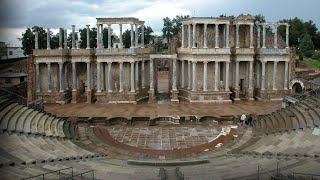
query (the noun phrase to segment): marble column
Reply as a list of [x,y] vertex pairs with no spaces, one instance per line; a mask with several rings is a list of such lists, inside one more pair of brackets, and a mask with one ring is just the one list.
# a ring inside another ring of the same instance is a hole
[[273,90],[277,90],[276,83],[277,69],[277,65],[278,61],[272,61],[274,62],[273,65],[274,63],[273,70],[273,78],[272,76],[273,84]]
[[278,48],[278,24],[274,24],[275,31],[274,36],[274,48]]
[[136,90],[139,90],[139,61],[135,62],[135,80]]
[[144,48],[144,25],[141,25],[141,47]]
[[266,24],[261,25],[263,26],[263,43],[262,48],[266,48]]
[[138,26],[139,25],[135,24],[135,47],[137,48],[139,46],[138,43]]
[[59,49],[62,49],[63,33],[63,32],[62,28],[59,28]]
[[260,48],[261,46],[260,42],[261,36],[261,30],[260,25],[257,25],[257,48]]
[[236,68],[235,73],[235,89],[238,90],[239,90],[239,63],[241,62],[237,61],[236,62],[236,66],[235,70]]
[[253,77],[253,61],[250,61],[249,64],[249,84],[248,89],[252,90],[250,89],[252,89]]
[[192,38],[191,35],[191,24],[188,24],[188,48],[191,48],[192,39],[190,38]]
[[188,61],[188,89],[191,89],[191,76],[192,78],[191,73],[191,63],[192,62]]
[[215,69],[214,74],[215,72],[214,82],[215,80],[214,85],[214,91],[218,91],[219,81],[218,77],[219,75],[218,76],[219,68],[219,62],[217,61],[215,61]]
[[35,49],[39,49],[39,40],[37,39],[39,39],[38,35],[39,37],[39,34],[36,30],[35,35]]
[[207,91],[207,63],[209,62],[205,61],[203,63],[204,67],[202,68],[204,68],[203,73],[203,91]]
[[47,32],[47,49],[50,50],[51,49],[50,40],[50,30],[48,27]]
[[34,64],[36,65],[36,75],[35,73],[36,77],[35,75],[36,83],[36,92],[39,93],[40,91],[40,74],[39,63]]
[[181,63],[181,87],[184,88],[185,86],[185,73],[184,60],[182,60]]
[[87,47],[85,48],[90,49],[90,25],[86,25],[87,27]]
[[289,48],[289,25],[286,25],[286,48]]
[[64,49],[67,49],[68,48],[67,43],[67,29],[65,29],[64,32]]
[[184,26],[182,23],[181,28],[181,47],[184,48]]
[[250,48],[254,48],[253,41],[254,40],[253,35],[254,31],[253,33],[253,26],[254,28],[253,24],[250,24]]
[[100,43],[100,26],[101,25],[97,24],[97,49],[100,49],[101,48]]
[[87,67],[87,91],[91,91],[91,71],[90,62],[88,62],[86,63]]
[[131,68],[131,77],[130,75],[131,81],[131,88],[130,92],[133,93],[135,92],[135,83],[134,79],[135,81],[134,70],[134,62],[130,62]]
[[142,72],[141,77],[141,84],[143,90],[145,87],[145,61],[143,60],[141,64],[141,74]]
[[239,34],[239,26],[241,25],[237,24],[236,25],[236,48],[240,48]]
[[47,64],[47,92],[49,92],[50,94],[51,90],[51,64],[49,61]]
[[112,92],[112,62],[107,62],[108,66],[108,91],[109,93]]
[[72,90],[75,91],[77,90],[76,79],[76,63],[74,62],[72,62]]
[[196,91],[196,63],[198,62],[192,62],[192,91]]
[[134,31],[133,24],[129,24],[131,25],[131,41],[130,48],[134,48]]
[[120,41],[120,47],[118,48],[123,48],[123,43],[122,30],[122,24],[119,24],[120,33],[119,37]]
[[261,78],[261,90],[265,90],[265,81],[266,77],[265,79],[266,62],[261,62],[262,67]]
[[59,65],[59,92],[64,92],[63,81],[63,63],[58,63]]
[[193,24],[193,28],[192,41],[192,48],[196,48],[196,24]]
[[177,91],[177,82],[176,84],[177,80],[176,65],[176,59],[174,59],[172,60],[173,64],[173,68],[171,69],[173,69],[172,74],[172,89],[173,91]]
[[111,24],[108,24],[108,49],[111,49]]
[[154,64],[153,59],[150,59],[150,65],[149,63],[150,67],[150,71],[149,69],[150,77],[150,81],[149,79],[150,83],[149,81],[150,85],[150,91],[154,91],[154,71],[153,62]]
[[103,28],[104,30],[103,25],[104,24],[100,24],[100,45],[101,49],[104,49],[103,36]]
[[284,72],[285,70],[284,77],[284,90],[288,90],[288,61],[285,61],[285,68]]
[[229,65],[230,63],[229,62],[225,62],[225,91],[229,91]]
[[119,84],[120,88],[119,86],[119,92],[122,92],[123,90],[123,62],[119,62],[119,70],[120,68],[119,73]]
[[215,48],[219,48],[219,24],[215,24]]
[[229,35],[230,31],[229,28],[229,24],[226,24],[226,39],[225,37],[226,41],[225,47],[228,48],[229,48]]
[[204,48],[207,48],[207,25],[205,22],[204,27]]
[[75,39],[75,25],[72,25],[72,49],[76,49],[76,45],[75,42],[76,44]]
[[101,63],[99,62],[97,62],[97,92],[100,93],[101,91],[101,79],[102,81],[101,76]]

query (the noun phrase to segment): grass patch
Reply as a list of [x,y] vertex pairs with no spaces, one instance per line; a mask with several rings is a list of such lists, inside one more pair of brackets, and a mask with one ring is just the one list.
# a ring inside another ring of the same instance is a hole
[[314,68],[320,69],[320,61],[319,60],[309,59],[307,63],[309,67]]

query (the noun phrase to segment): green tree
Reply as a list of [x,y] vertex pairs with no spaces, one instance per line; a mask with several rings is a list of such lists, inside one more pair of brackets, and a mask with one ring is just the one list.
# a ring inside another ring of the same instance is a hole
[[[90,29],[89,30],[89,35],[90,39],[89,40],[90,44],[90,48],[96,48],[97,46],[97,33],[96,28],[92,28]],[[79,30],[80,36],[80,48],[87,48],[87,28],[84,28]]]
[[[153,30],[150,26],[144,26],[144,42],[145,44],[149,44],[151,40],[152,41],[154,37],[153,34],[152,36]],[[138,29],[139,33],[139,43],[141,43],[141,38],[142,34],[141,31],[142,33],[141,28],[142,28],[141,25]]]
[[[72,48],[72,32],[70,32],[67,37],[67,46],[70,48]],[[78,33],[75,33],[75,41],[79,40],[78,39]]]
[[302,37],[300,42],[299,45],[299,51],[303,53],[302,54],[306,57],[312,57],[312,56],[314,52],[314,45],[312,41],[311,36],[307,33],[305,33]]
[[177,15],[176,17],[172,19],[173,26],[172,30],[172,34],[175,35],[176,35],[180,32],[181,32],[182,21],[181,23],[181,21],[185,19],[189,18],[189,15],[184,16],[182,15]]
[[125,48],[130,48],[131,42],[131,31],[127,29],[123,32],[122,36],[123,40],[123,44]]
[[46,44],[46,32],[43,28],[38,26],[35,26],[31,28],[28,28],[22,33],[22,37],[17,39],[22,42],[22,48],[24,51],[24,55],[28,55],[33,53],[32,52],[35,47],[35,35],[34,35],[37,30],[38,34],[38,41],[39,47],[40,49],[44,49],[47,47]]
[[172,20],[168,17],[165,17],[163,20],[163,30],[162,28],[163,35],[167,40],[168,45],[171,41],[171,39],[173,35],[173,24]]

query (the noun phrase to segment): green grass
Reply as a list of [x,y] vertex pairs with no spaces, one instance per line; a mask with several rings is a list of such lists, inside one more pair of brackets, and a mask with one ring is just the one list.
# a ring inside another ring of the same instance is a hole
[[309,59],[308,62],[307,61],[309,67],[314,68],[320,69],[320,61],[319,60]]

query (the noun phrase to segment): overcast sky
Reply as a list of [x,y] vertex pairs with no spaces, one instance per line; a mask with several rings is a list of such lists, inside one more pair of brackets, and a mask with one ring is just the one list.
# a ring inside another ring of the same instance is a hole
[[[68,0],[0,0],[0,41],[3,41],[16,44],[20,42],[16,39],[20,37],[24,29],[37,25],[50,28],[54,30],[61,27],[70,29],[71,24],[75,24],[77,28],[83,28],[86,24],[95,25],[95,17],[136,17],[146,22],[145,24],[152,27],[156,34],[161,34],[162,20],[165,16],[172,17],[176,15],[205,16],[218,16],[221,14],[232,15],[236,16],[243,13],[258,14],[262,14],[266,16],[267,21],[275,21],[287,18],[299,17],[305,20],[312,20],[316,23],[318,28],[320,28],[320,14],[319,10],[320,4],[320,0],[160,0]],[[116,33],[118,27],[113,26]]]

